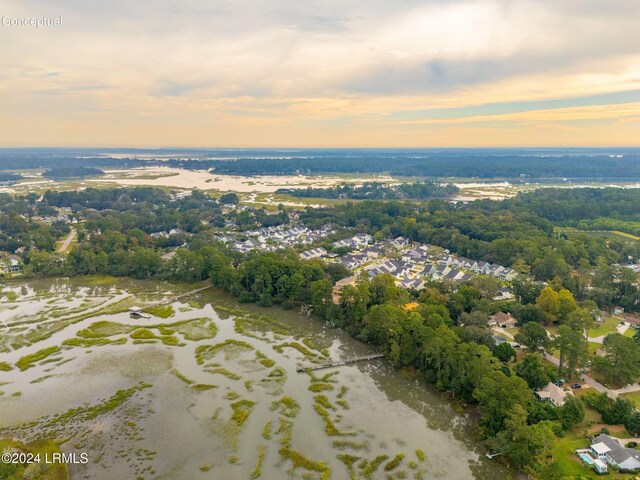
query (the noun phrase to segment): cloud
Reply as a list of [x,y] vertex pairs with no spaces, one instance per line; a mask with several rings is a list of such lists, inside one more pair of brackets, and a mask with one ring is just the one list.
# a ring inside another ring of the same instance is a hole
[[[636,0],[618,0],[614,4],[593,0],[426,0],[324,0],[259,2],[254,0],[162,0],[150,1],[44,0],[0,1],[0,11],[17,16],[63,15],[63,28],[37,30],[0,28],[0,95],[6,100],[0,119],[12,120],[26,113],[43,115],[42,129],[59,132],[45,121],[58,122],[60,116],[82,123],[100,113],[100,122],[134,121],[127,133],[152,131],[161,119],[188,119],[193,132],[206,131],[202,138],[212,144],[243,136],[243,125],[261,126],[269,131],[267,138],[288,139],[295,130],[297,138],[331,140],[339,129],[360,128],[378,136],[388,120],[409,122],[460,119],[574,107],[634,100],[621,93],[640,90],[640,13]],[[0,133],[0,143],[28,136],[17,123]],[[387,133],[399,142],[410,139],[397,126]],[[224,122],[238,129],[238,134],[213,128]]]

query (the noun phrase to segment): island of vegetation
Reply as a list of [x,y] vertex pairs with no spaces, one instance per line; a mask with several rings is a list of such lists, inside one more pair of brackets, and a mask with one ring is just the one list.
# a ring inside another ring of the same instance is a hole
[[44,172],[42,175],[47,178],[54,179],[83,178],[87,177],[104,175],[103,171],[94,167],[75,166],[71,167],[66,167],[52,168]]

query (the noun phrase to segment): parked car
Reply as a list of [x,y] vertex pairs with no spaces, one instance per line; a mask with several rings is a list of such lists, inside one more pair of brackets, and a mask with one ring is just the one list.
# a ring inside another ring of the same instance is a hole
[[582,388],[581,384],[576,383],[571,385],[571,389],[578,389]]

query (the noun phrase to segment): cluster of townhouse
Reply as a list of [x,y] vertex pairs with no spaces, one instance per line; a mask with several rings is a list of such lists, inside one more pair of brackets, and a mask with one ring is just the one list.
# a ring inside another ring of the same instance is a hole
[[[280,225],[275,227],[266,227],[254,230],[243,232],[243,236],[248,237],[244,240],[238,240],[237,234],[222,234],[217,237],[219,241],[229,245],[230,249],[243,253],[256,249],[267,251],[275,251],[290,248],[299,244],[311,244],[337,232],[328,227],[318,230],[312,230],[306,227],[302,226]],[[319,258],[327,254],[322,248],[323,253],[311,258]]]
[[168,231],[159,231],[151,233],[150,236],[155,239],[160,238],[167,238],[173,236],[180,235],[185,233],[182,229],[178,228],[174,228]]
[[[409,289],[419,290],[425,287],[426,281],[450,281],[458,283],[469,282],[476,274],[489,275],[504,281],[513,280],[517,274],[513,269],[501,265],[454,256],[447,250],[430,245],[412,244],[403,237],[377,242],[371,246],[371,235],[359,234],[333,243],[335,248],[346,247],[353,249],[351,253],[330,260],[342,264],[351,270],[362,269],[371,278],[381,274],[389,274],[395,277],[399,285]],[[302,258],[328,258],[332,256],[320,247],[306,251],[301,254]],[[505,287],[499,290],[496,299],[514,298],[509,289]]]

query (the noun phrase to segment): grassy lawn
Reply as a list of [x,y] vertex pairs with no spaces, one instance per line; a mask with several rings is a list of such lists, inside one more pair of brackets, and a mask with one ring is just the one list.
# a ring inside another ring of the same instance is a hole
[[631,327],[627,329],[623,335],[627,337],[628,337],[632,338],[635,334],[637,332],[636,328],[632,327]]
[[636,406],[636,408],[640,408],[640,391],[636,391],[638,392],[633,392],[621,394],[620,396],[624,397],[624,398],[632,401]]
[[589,337],[596,337],[609,334],[610,333],[617,333],[617,326],[620,322],[620,320],[616,318],[612,317],[606,317],[603,323],[596,323],[595,328],[589,330]]
[[628,238],[634,240],[639,241],[640,239],[640,237],[625,232],[619,231],[611,231],[611,233]]
[[602,344],[597,343],[593,342],[588,342],[588,351],[590,356],[596,355],[596,351],[601,348],[602,348]]
[[513,340],[512,339],[508,337],[504,334],[499,332],[492,331],[492,334],[497,337],[501,338],[509,342]]
[[506,328],[505,331],[509,333],[515,337],[515,335],[519,333],[519,328],[517,327],[513,327],[511,328]]

